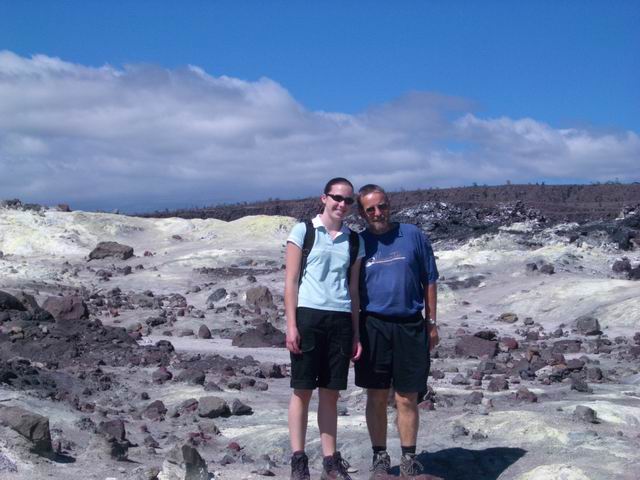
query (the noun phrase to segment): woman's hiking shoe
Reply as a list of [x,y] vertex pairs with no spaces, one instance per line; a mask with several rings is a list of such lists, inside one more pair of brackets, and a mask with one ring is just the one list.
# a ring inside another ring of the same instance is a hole
[[310,474],[308,466],[308,459],[307,455],[303,452],[298,452],[291,456],[291,473],[290,480],[310,480]]
[[374,454],[373,459],[372,466],[370,470],[372,472],[370,476],[370,480],[386,479],[390,471],[391,465],[391,461],[389,456],[386,451],[381,451]]
[[423,473],[423,467],[421,463],[417,460],[415,454],[406,454],[401,456],[400,465],[400,478],[412,478],[419,475]]
[[348,462],[342,458],[340,452],[335,452],[332,456],[323,458],[323,471],[321,476],[321,480],[353,480],[347,472],[350,466]]

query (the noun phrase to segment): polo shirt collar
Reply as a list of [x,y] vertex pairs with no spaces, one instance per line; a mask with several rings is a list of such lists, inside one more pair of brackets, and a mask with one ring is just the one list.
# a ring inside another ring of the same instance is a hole
[[[317,229],[321,227],[325,229],[325,231],[327,230],[323,223],[321,219],[321,215],[319,214],[317,215],[312,220],[312,224],[315,229]],[[349,232],[349,228],[343,223],[339,233],[343,234],[345,234]]]

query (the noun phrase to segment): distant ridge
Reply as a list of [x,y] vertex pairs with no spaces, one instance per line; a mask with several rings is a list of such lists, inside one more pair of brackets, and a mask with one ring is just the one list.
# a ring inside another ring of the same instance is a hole
[[[551,221],[578,221],[601,220],[615,218],[624,206],[633,206],[640,205],[640,182],[629,184],[610,183],[590,185],[547,185],[543,184],[527,185],[476,186],[449,188],[432,188],[409,191],[389,192],[394,209],[406,208],[428,202],[444,202],[468,208],[492,208],[499,204],[520,201],[530,208],[536,209]],[[229,221],[250,215],[278,215],[289,216],[300,219],[312,217],[318,211],[319,201],[317,197],[288,200],[272,199],[265,201],[212,206],[208,207],[160,211],[135,215],[140,217],[157,218],[177,217],[186,219],[199,218],[212,218]]]

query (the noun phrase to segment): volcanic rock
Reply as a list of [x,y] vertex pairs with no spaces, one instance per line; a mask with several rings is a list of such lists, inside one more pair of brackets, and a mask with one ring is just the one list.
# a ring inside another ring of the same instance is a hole
[[250,329],[235,336],[232,340],[232,345],[239,347],[284,347],[285,343],[285,334],[276,328],[269,322],[263,322],[255,328]]
[[517,322],[518,320],[518,316],[514,313],[504,313],[499,316],[497,320],[502,322],[511,324]]
[[167,409],[162,401],[156,400],[147,406],[142,413],[143,417],[147,418],[151,420],[162,420],[167,412]]
[[497,392],[503,390],[509,390],[509,384],[504,376],[498,376],[491,379],[487,388],[490,392]]
[[0,291],[0,311],[12,310],[25,311],[28,310],[16,297],[4,291]]
[[246,305],[254,307],[265,307],[270,308],[274,306],[273,302],[273,298],[271,293],[269,289],[265,286],[259,285],[261,286],[252,287],[246,291]]
[[579,334],[586,335],[597,335],[602,334],[601,328],[597,318],[589,315],[584,315],[579,317],[574,321],[574,325]]
[[233,401],[231,407],[231,414],[240,416],[241,415],[252,415],[253,411],[251,407],[243,403],[243,402],[236,398]]
[[158,384],[162,384],[172,379],[173,375],[166,367],[162,366],[152,373],[152,381]]
[[213,396],[208,396],[199,398],[198,415],[201,417],[210,418],[225,417],[230,415],[231,413],[229,406],[225,400],[219,397]]
[[206,376],[204,372],[200,370],[196,369],[186,369],[177,374],[176,380],[190,384],[195,385],[204,385],[205,380]]
[[475,358],[480,358],[484,356],[491,358],[495,357],[498,351],[498,341],[487,340],[471,335],[465,335],[459,339],[455,346],[455,352],[457,355]]
[[617,273],[629,272],[632,268],[631,264],[628,258],[624,257],[624,258],[615,261],[612,266],[612,271],[616,272]]
[[219,301],[223,299],[227,296],[227,290],[224,288],[218,288],[211,294],[209,296],[206,301],[207,306],[211,306],[212,307],[214,303]]
[[525,387],[521,387],[517,390],[516,395],[516,399],[520,401],[531,403],[535,403],[539,400],[538,399],[537,395]]
[[132,247],[114,242],[109,241],[107,242],[101,242],[90,252],[89,257],[90,260],[101,259],[112,257],[125,260],[133,256],[134,251]]
[[81,297],[77,296],[65,296],[61,297],[55,296],[47,298],[43,304],[43,309],[51,313],[57,322],[73,322],[88,318],[89,314],[87,306]]
[[19,407],[0,407],[0,423],[9,427],[30,441],[33,447],[33,451],[41,455],[48,455],[53,452],[48,418]]
[[573,413],[574,418],[581,421],[589,423],[600,423],[597,417],[597,413],[589,407],[581,405],[577,405]]
[[210,329],[204,324],[199,327],[198,332],[198,338],[205,339],[211,339],[212,335]]

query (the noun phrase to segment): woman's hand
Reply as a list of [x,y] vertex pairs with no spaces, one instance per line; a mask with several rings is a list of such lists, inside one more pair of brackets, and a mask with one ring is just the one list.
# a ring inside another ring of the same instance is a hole
[[299,333],[297,327],[293,326],[295,327],[287,328],[286,337],[286,346],[289,351],[294,354],[301,354],[300,345],[300,338]]
[[362,346],[358,336],[354,336],[352,344],[352,359],[355,363],[359,359],[362,353]]

